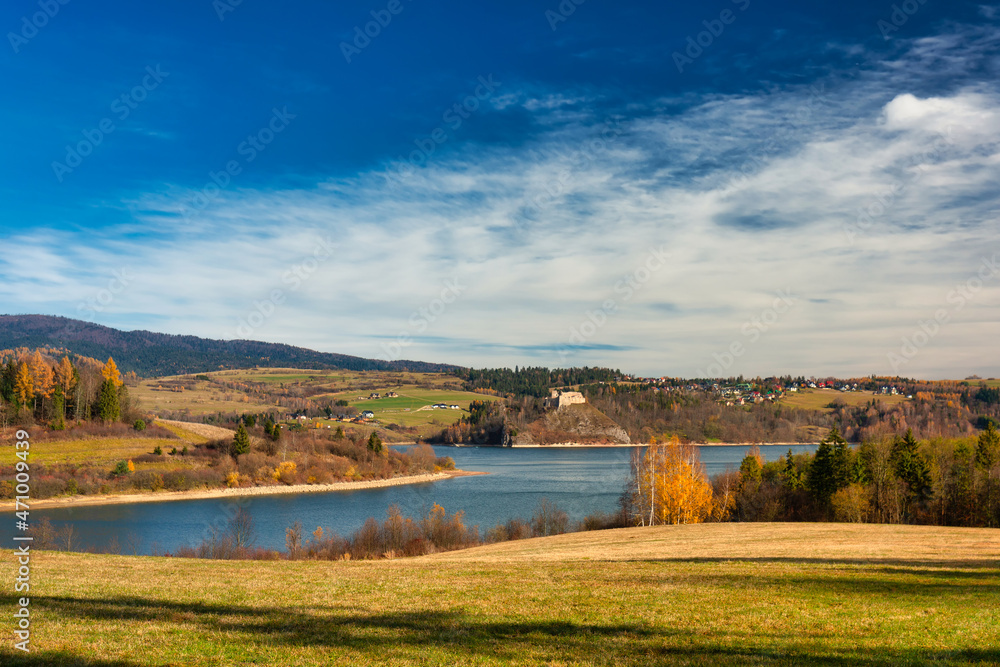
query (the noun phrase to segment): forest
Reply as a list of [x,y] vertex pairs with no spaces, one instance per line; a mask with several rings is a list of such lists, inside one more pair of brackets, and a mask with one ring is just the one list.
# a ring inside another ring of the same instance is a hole
[[410,371],[419,372],[451,372],[456,366],[415,361],[385,361],[332,353],[325,353],[293,346],[249,340],[216,340],[143,331],[123,331],[82,321],[59,317],[36,315],[0,315],[0,349],[29,348],[59,348],[72,355],[99,357],[114,356],[123,372],[134,372],[142,378],[208,372],[217,370],[262,367],[321,369]]

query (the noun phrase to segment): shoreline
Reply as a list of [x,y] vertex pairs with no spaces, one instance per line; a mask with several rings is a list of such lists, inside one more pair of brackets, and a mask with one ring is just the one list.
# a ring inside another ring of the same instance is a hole
[[[474,471],[455,470],[396,477],[387,479],[323,484],[303,484],[284,486],[260,486],[235,488],[201,489],[196,490],[110,495],[82,495],[33,500],[28,503],[31,509],[45,509],[104,505],[213,499],[233,497],[300,494],[360,490],[440,481],[457,477],[485,475],[490,473]],[[0,512],[12,512],[16,509],[14,501],[5,501],[0,506]]]
[[[435,445],[438,446],[463,447],[494,447],[500,449],[539,448],[614,448],[647,447],[650,443],[611,444],[563,443],[557,443],[549,445],[530,444],[514,445],[507,447],[496,445],[473,445],[469,444],[453,445]],[[818,446],[819,443],[780,442],[776,443],[753,442],[741,443],[682,443],[698,447],[738,447],[769,446],[793,447],[800,446]]]

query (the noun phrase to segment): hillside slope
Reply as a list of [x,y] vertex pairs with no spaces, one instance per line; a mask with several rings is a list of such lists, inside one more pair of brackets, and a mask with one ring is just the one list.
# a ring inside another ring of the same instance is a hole
[[217,340],[144,331],[124,331],[73,319],[41,315],[0,315],[0,349],[47,347],[66,349],[76,354],[102,359],[113,356],[122,371],[133,371],[144,377],[174,375],[260,366],[271,367],[321,369],[414,371],[419,372],[448,372],[457,368],[451,365],[406,360],[389,362],[333,353],[325,353],[293,346],[248,340]]
[[797,523],[720,523],[621,529],[576,533],[496,544],[423,557],[441,561],[512,562],[529,561],[567,562],[581,560],[616,561],[720,560],[840,562],[955,563],[1000,567],[1000,529],[875,524]]
[[512,437],[512,444],[516,446],[539,445],[550,445],[560,443],[596,444],[630,444],[629,436],[625,430],[599,410],[588,403],[564,406],[555,410],[551,410]]

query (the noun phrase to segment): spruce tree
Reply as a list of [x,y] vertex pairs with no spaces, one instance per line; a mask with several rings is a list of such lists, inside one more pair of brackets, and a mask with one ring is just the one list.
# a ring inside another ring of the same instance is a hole
[[113,380],[107,379],[102,384],[99,396],[98,407],[98,413],[101,419],[105,422],[117,422],[120,418],[120,405],[118,388]]
[[373,431],[368,439],[367,448],[375,454],[381,454],[383,450],[383,445],[381,440],[375,431]]
[[986,428],[979,436],[975,452],[975,459],[976,465],[979,469],[987,472],[991,470],[997,461],[1000,450],[1000,435],[997,431],[992,420],[987,422]]
[[890,456],[890,460],[898,477],[906,483],[912,500],[920,500],[929,495],[931,488],[930,469],[929,462],[919,450],[919,446],[912,433],[912,429],[908,429],[905,436],[894,441]]
[[247,453],[250,451],[250,441],[249,436],[242,422],[240,423],[234,437],[231,449],[231,454],[234,458]]
[[808,470],[807,486],[817,500],[824,506],[828,504],[833,494],[850,484],[850,463],[851,453],[847,444],[835,426],[825,438],[821,441]]

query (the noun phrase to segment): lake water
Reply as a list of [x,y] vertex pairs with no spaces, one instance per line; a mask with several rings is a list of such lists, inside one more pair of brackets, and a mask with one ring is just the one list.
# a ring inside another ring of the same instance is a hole
[[[485,472],[489,475],[461,477],[430,483],[353,491],[248,497],[239,500],[254,518],[258,546],[283,550],[285,529],[300,520],[306,533],[321,525],[325,530],[348,534],[361,526],[368,517],[384,518],[388,506],[398,504],[405,515],[420,516],[436,502],[450,512],[464,510],[466,525],[478,525],[482,531],[517,516],[528,520],[543,497],[555,502],[575,520],[597,511],[615,511],[628,473],[631,448],[546,448],[434,447],[439,456],[451,456],[459,469]],[[46,515],[57,529],[71,522],[75,528],[79,547],[103,547],[115,538],[125,553],[161,551],[200,543],[214,525],[222,530],[237,505],[232,498],[32,510],[31,518],[34,523]],[[701,458],[710,476],[738,467],[748,447],[742,446],[700,447]],[[761,446],[765,460],[775,460],[789,451],[787,445]],[[0,537],[9,546],[14,533],[12,515],[0,525]],[[815,450],[811,444],[790,447],[796,453]]]

